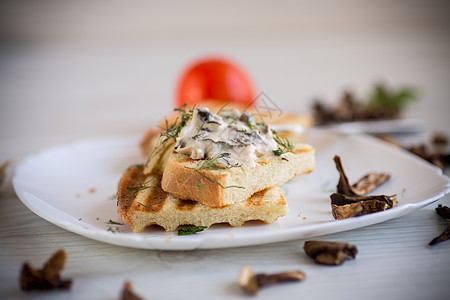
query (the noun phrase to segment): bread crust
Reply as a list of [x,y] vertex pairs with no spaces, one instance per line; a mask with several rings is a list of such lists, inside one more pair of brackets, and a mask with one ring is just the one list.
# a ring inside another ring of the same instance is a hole
[[[270,187],[277,186],[282,184],[301,174],[307,174],[313,171],[315,164],[314,153],[314,149],[310,146],[306,144],[298,144],[292,153],[288,153],[287,160],[279,156],[264,157],[258,161],[255,167],[250,168],[245,166],[228,169],[212,170],[206,169],[198,170],[203,160],[193,160],[184,154],[173,153],[169,159],[164,170],[161,183],[163,190],[179,198],[193,200],[212,207],[221,207],[243,201],[250,197],[252,194]],[[196,173],[193,169],[197,169],[200,174]]]

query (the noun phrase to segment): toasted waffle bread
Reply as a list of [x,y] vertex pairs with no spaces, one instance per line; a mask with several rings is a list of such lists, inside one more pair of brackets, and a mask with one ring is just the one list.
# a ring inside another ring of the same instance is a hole
[[286,215],[288,211],[287,204],[278,187],[269,188],[254,194],[244,201],[216,209],[191,200],[182,200],[163,191],[160,185],[161,178],[158,174],[143,175],[144,166],[135,165],[126,170],[119,181],[117,194],[119,215],[125,223],[131,227],[134,232],[140,232],[146,227],[152,225],[158,225],[171,232],[181,225],[204,226],[208,227],[216,223],[228,223],[232,226],[242,226],[247,220],[260,220],[267,223],[272,223],[282,216]]

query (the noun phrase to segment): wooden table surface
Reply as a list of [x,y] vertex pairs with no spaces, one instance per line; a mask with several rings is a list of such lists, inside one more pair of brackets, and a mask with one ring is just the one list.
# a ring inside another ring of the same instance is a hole
[[[258,91],[264,91],[286,112],[308,113],[313,97],[320,97],[331,103],[337,100],[345,87],[352,87],[358,95],[365,95],[374,81],[381,79],[393,87],[409,84],[418,87],[421,99],[405,111],[406,117],[416,117],[425,123],[425,132],[399,137],[404,142],[423,142],[437,129],[450,135],[450,42],[447,30],[448,14],[443,3],[405,5],[400,1],[386,1],[380,6],[345,1],[349,6],[332,5],[333,14],[318,5],[283,2],[286,7],[269,3],[236,4],[242,14],[236,14],[236,23],[228,24],[223,16],[217,20],[211,14],[202,20],[202,11],[178,2],[180,10],[190,11],[196,22],[189,23],[189,16],[162,4],[147,12],[153,17],[147,20],[144,8],[154,8],[154,4],[144,4],[134,23],[122,21],[121,9],[130,18],[130,8],[117,4],[99,20],[95,11],[103,11],[101,4],[52,6],[46,1],[44,6],[34,5],[35,11],[11,3],[9,21],[13,29],[0,54],[0,162],[11,161],[5,181],[0,185],[0,299],[118,299],[125,280],[132,281],[136,293],[147,299],[249,299],[236,284],[240,268],[247,264],[257,272],[274,272],[298,269],[306,274],[306,281],[265,288],[254,299],[450,299],[450,241],[429,248],[428,242],[446,228],[446,221],[438,216],[434,209],[439,204],[450,206],[450,194],[433,204],[401,217],[355,230],[317,237],[321,240],[351,242],[359,248],[357,258],[336,267],[315,264],[303,251],[303,240],[238,248],[184,251],[141,250],[101,243],[62,229],[44,220],[25,207],[14,193],[11,183],[15,165],[26,156],[45,148],[85,139],[142,134],[172,109],[176,80],[183,67],[195,58],[206,54],[220,54],[234,59],[243,65],[253,77]],[[25,260],[38,267],[55,251],[64,248],[69,256],[62,276],[73,280],[72,290],[29,294],[21,291],[18,282],[21,267]],[[232,11],[217,3],[215,14]],[[169,26],[163,15],[170,16],[174,23]],[[253,14],[254,5],[260,5],[260,14]],[[100,21],[115,25],[110,29]],[[315,21],[324,14],[323,22]],[[148,31],[138,31],[143,25]],[[125,30],[135,30],[132,36]],[[202,3],[211,9],[213,5]]]

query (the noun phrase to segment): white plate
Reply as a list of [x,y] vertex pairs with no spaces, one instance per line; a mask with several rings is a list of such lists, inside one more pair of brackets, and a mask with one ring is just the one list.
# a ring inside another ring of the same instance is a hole
[[[253,245],[306,238],[353,229],[385,221],[408,213],[436,201],[450,191],[450,180],[437,168],[406,152],[368,136],[360,135],[339,135],[334,133],[318,131],[308,133],[307,141],[316,148],[316,169],[312,174],[300,176],[283,186],[283,191],[288,202],[290,213],[273,224],[266,224],[251,222],[239,228],[233,228],[223,224],[216,225],[198,234],[178,237],[176,232],[165,232],[158,228],[152,227],[141,233],[132,233],[127,225],[108,225],[109,220],[121,222],[116,210],[115,192],[117,183],[122,173],[129,165],[143,162],[137,146],[139,138],[117,138],[80,142],[70,145],[45,150],[37,154],[27,157],[17,167],[13,183],[17,195],[28,208],[43,218],[65,229],[102,242],[135,248],[183,250],[201,248],[220,248]],[[375,191],[378,194],[398,194],[399,205],[386,211],[344,220],[336,221],[332,218],[329,195],[334,191],[339,175],[331,158],[336,154],[340,155],[350,181],[355,181],[361,176],[370,171],[382,171],[391,173],[391,179]]]
[[354,134],[357,133],[383,134],[386,133],[396,134],[397,133],[417,133],[421,132],[425,130],[425,124],[423,120],[417,119],[395,119],[391,120],[379,120],[365,121],[345,122],[337,124],[327,125],[323,127],[340,133]]

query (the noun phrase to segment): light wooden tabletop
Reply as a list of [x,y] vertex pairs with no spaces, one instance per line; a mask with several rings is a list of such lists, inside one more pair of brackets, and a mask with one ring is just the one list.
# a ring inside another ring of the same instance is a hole
[[[443,231],[447,225],[445,220],[437,216],[434,208],[439,204],[450,206],[450,194],[434,203],[404,216],[371,226],[316,238],[321,240],[351,242],[360,250],[356,259],[335,267],[319,265],[304,254],[302,240],[240,248],[182,251],[142,250],[111,245],[86,238],[49,223],[26,208],[15,194],[11,184],[14,168],[24,157],[45,148],[85,139],[141,134],[172,110],[176,81],[183,67],[197,56],[219,54],[232,58],[244,66],[252,76],[259,91],[264,91],[285,111],[300,113],[309,112],[313,97],[320,97],[332,103],[337,100],[345,87],[353,88],[358,95],[364,96],[376,80],[383,80],[394,87],[408,84],[419,87],[420,99],[405,111],[405,116],[417,118],[425,123],[425,132],[399,137],[406,143],[423,142],[436,130],[450,135],[450,100],[450,41],[448,33],[448,11],[439,1],[405,6],[401,1],[387,1],[379,6],[348,1],[342,6],[284,2],[278,5],[265,3],[235,4],[242,14],[236,14],[234,23],[228,24],[223,14],[236,12],[220,4],[212,5],[201,1],[193,7],[178,2],[177,9],[157,3],[142,4],[134,22],[126,22],[117,17],[124,15],[132,19],[131,9],[117,4],[101,18],[109,27],[98,21],[96,11],[102,11],[101,4],[52,6],[52,1],[45,1],[43,6],[35,5],[36,11],[12,4],[8,4],[10,28],[0,55],[0,163],[11,160],[6,178],[0,187],[0,299],[118,299],[125,280],[131,281],[135,292],[147,299],[249,299],[237,285],[238,272],[243,265],[249,265],[254,271],[267,273],[298,269],[307,275],[302,283],[289,283],[264,289],[254,298],[261,299],[448,299],[450,292],[450,241],[429,248],[428,242]],[[59,248],[65,249],[69,258],[61,276],[74,280],[71,290],[29,294],[21,291],[18,283],[21,266],[26,260],[38,268]],[[200,6],[215,12],[203,19]],[[165,14],[174,22],[167,22]]]

